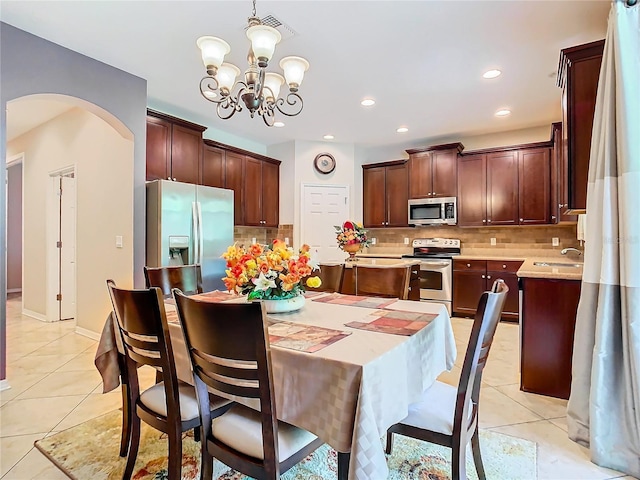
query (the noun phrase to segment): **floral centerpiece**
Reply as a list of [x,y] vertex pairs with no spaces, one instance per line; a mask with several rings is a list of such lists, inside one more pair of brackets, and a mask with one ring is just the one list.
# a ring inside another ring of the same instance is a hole
[[311,287],[318,287],[321,283],[320,277],[310,275],[319,267],[311,258],[308,245],[303,245],[297,254],[282,241],[275,239],[271,245],[253,244],[247,248],[235,245],[229,246],[227,250],[222,256],[227,262],[226,276],[223,280],[228,290],[247,296],[249,300],[285,300],[300,296],[305,290],[305,284]]
[[370,246],[370,240],[367,238],[366,231],[360,223],[347,221],[341,226],[335,226],[337,235],[336,238],[339,246],[343,251],[348,252],[351,258],[353,258],[357,252],[366,246]]

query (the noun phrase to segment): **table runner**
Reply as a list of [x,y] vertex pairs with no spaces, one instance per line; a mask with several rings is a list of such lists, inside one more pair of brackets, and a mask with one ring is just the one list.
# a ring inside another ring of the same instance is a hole
[[384,308],[397,302],[398,298],[389,298],[373,297],[350,295],[335,293],[331,293],[318,298],[312,298],[311,301],[326,303],[349,306],[356,306],[366,308]]
[[[452,367],[456,356],[455,340],[446,308],[441,305],[424,302],[396,301],[385,308],[396,311],[407,311],[437,315],[433,320],[413,336],[390,335],[354,329],[350,335],[311,354],[272,345],[271,351],[277,418],[312,432],[339,452],[350,452],[349,480],[386,480],[388,470],[380,438],[390,426],[406,417],[409,404],[417,400],[423,390],[430,386],[440,373]],[[345,320],[358,321],[368,320],[373,310],[312,301],[307,303],[301,311],[285,314],[269,315],[269,319],[338,330],[350,330],[344,324]],[[177,323],[170,323],[169,328],[178,378],[192,384],[191,367],[181,328]],[[256,408],[260,406],[244,400],[241,402]]]
[[372,320],[363,322],[354,321],[344,324],[348,327],[383,333],[410,336],[415,334],[431,322],[438,315],[403,311],[377,310],[371,314]]

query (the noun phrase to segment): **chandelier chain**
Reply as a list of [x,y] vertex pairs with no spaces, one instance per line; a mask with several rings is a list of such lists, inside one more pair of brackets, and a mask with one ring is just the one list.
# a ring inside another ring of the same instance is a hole
[[256,17],[256,0],[253,0],[252,17]]

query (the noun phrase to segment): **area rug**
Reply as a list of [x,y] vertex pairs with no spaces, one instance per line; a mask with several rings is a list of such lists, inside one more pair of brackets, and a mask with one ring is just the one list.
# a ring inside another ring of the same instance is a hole
[[[121,479],[126,460],[118,456],[121,427],[121,411],[114,411],[79,425],[37,441],[34,445],[69,477],[78,480],[112,480]],[[536,443],[529,441],[481,429],[481,446],[487,479],[536,480]],[[388,478],[392,480],[442,480],[450,478],[450,449],[395,434],[393,453],[387,457],[390,473]],[[167,443],[165,435],[143,423],[140,448],[132,480],[167,480]],[[286,480],[335,480],[337,476],[337,453],[327,445],[323,445],[298,465],[281,476]],[[200,444],[194,441],[190,434],[185,434],[183,442],[182,480],[199,479]],[[217,462],[214,468],[214,477],[223,480],[245,480],[249,478]],[[467,455],[467,474],[470,479],[477,479],[470,450]]]

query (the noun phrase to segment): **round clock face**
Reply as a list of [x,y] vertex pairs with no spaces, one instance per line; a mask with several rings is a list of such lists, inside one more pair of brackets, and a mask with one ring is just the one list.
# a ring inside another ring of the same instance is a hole
[[331,172],[335,169],[336,163],[335,159],[331,154],[327,153],[320,153],[315,157],[314,164],[315,169],[319,172],[323,174],[327,174]]

